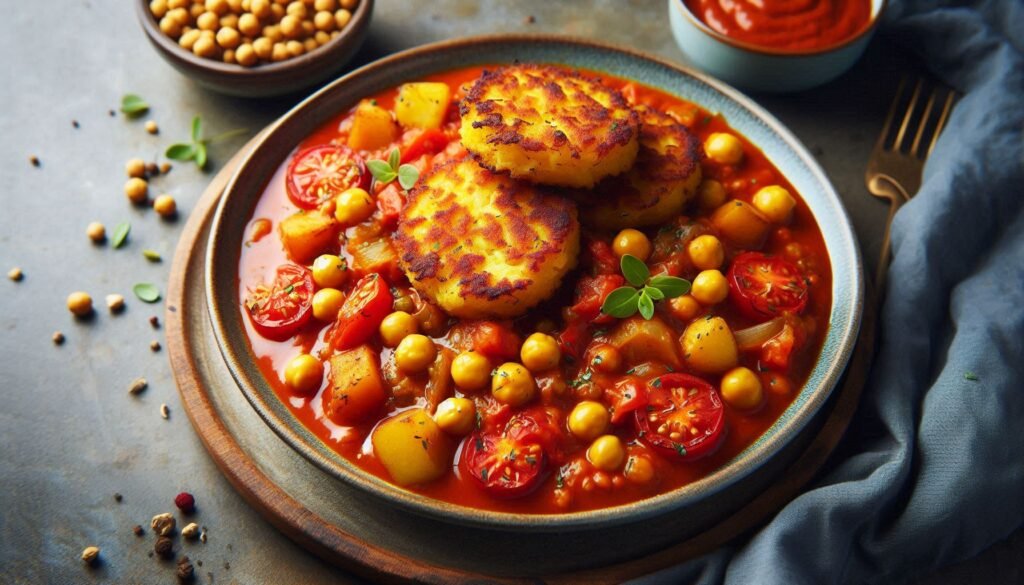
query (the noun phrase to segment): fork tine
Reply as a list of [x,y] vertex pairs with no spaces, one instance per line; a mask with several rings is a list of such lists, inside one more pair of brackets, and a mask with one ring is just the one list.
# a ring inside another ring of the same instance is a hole
[[919,148],[923,136],[930,123],[932,110],[935,104],[938,89],[935,89],[929,94],[924,111],[918,123],[918,127],[909,153],[914,156],[918,156]]
[[944,128],[947,121],[953,105],[955,96],[955,90],[949,89],[942,110],[931,141],[927,150],[925,156],[929,156],[936,143],[939,136]]
[[874,148],[880,150],[885,147],[895,115],[898,109],[899,102],[906,84],[906,76],[902,76],[900,80],[894,99],[893,99],[886,117],[883,127],[876,144]]
[[893,151],[901,151],[901,146],[912,118],[918,102],[923,84],[923,79],[919,78],[916,83],[909,103],[906,107],[906,111],[896,138],[893,144]]

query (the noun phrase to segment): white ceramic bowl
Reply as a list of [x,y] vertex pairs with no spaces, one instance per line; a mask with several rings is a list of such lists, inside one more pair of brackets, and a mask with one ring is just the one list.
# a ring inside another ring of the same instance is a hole
[[740,89],[777,93],[801,91],[823,84],[841,75],[859,59],[871,38],[888,0],[872,0],[869,25],[856,36],[824,49],[811,51],[766,48],[730,38],[713,30],[692,13],[682,0],[668,0],[668,10],[673,34],[678,45],[695,66]]

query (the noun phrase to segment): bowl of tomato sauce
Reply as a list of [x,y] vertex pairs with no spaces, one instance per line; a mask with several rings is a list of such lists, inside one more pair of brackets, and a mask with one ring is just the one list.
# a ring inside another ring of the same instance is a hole
[[[213,220],[206,270],[210,320],[235,384],[280,438],[333,479],[392,506],[438,520],[494,530],[556,535],[563,530],[597,531],[618,557],[652,549],[705,530],[762,491],[809,440],[852,352],[860,322],[863,288],[859,250],[841,201],[810,153],[778,122],[741,93],[699,72],[623,49],[551,36],[498,35],[434,44],[388,57],[345,76],[296,106],[263,135],[232,178]],[[542,111],[538,134],[513,139],[499,121],[502,107],[514,107],[513,130],[527,132],[523,119]],[[563,166],[583,160],[589,173],[601,164],[616,166],[590,185],[556,185],[581,176]],[[524,158],[543,151],[553,160],[566,144],[574,148],[542,178],[532,175],[546,160]],[[498,142],[516,156],[487,158]],[[501,141],[472,133],[496,128]],[[513,276],[528,265],[531,277]]]
[[801,91],[826,83],[848,70],[862,55],[887,4],[887,0],[767,0],[763,2],[743,0],[667,0],[672,31],[677,43],[689,60],[705,71],[741,89],[777,93]]

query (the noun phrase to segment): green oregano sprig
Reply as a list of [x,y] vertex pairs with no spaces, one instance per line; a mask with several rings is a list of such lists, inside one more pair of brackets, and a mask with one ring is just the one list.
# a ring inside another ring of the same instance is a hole
[[408,190],[414,186],[419,177],[419,170],[414,165],[408,164],[400,164],[401,156],[399,149],[393,149],[390,154],[387,161],[377,159],[366,162],[367,167],[376,181],[382,184],[389,183],[397,178],[402,188]]
[[208,161],[208,146],[212,143],[245,133],[246,129],[236,129],[208,138],[202,138],[202,122],[200,116],[196,115],[192,120],[191,141],[172,144],[165,152],[166,157],[173,160],[184,161],[194,160],[200,169],[204,169]]
[[664,275],[651,276],[649,269],[643,261],[633,255],[625,254],[620,260],[620,268],[624,277],[631,286],[624,286],[616,289],[607,295],[601,307],[602,313],[618,318],[627,318],[638,312],[646,319],[651,319],[654,314],[654,302],[677,297],[687,294],[691,287],[691,283],[685,279]]

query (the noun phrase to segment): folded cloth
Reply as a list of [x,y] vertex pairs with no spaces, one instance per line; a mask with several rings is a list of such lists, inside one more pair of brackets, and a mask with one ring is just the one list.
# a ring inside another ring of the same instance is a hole
[[908,48],[918,51],[934,75],[963,94],[927,163],[919,195],[898,212],[892,229],[893,257],[882,315],[880,349],[857,415],[827,471],[750,540],[636,581],[641,583],[684,582],[745,584],[844,583],[896,583],[975,555],[1024,526],[1024,22],[1024,4],[1018,0],[989,0],[953,7],[951,2],[898,0],[890,5],[882,31],[906,40]]

